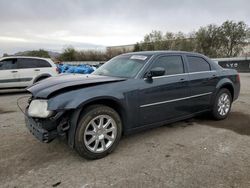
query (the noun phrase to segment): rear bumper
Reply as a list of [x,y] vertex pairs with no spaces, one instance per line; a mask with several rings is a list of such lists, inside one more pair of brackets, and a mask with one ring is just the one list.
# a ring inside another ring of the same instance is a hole
[[46,143],[48,143],[57,137],[58,135],[57,129],[49,131],[43,128],[42,123],[33,119],[34,118],[28,117],[26,114],[25,119],[26,127],[27,127],[31,134],[32,134],[40,141]]
[[234,96],[233,101],[237,100],[239,96],[240,92],[240,87],[241,87],[240,83],[238,83],[234,85]]

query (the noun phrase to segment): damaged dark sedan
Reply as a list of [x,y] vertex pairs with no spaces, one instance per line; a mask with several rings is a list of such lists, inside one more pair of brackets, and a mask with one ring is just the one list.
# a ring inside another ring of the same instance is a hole
[[89,159],[96,159],[101,158],[112,152],[118,144],[122,135],[146,129],[189,118],[201,113],[210,112],[215,119],[220,120],[226,118],[230,111],[232,102],[238,98],[240,87],[240,81],[238,73],[234,70],[230,69],[224,69],[205,56],[195,53],[172,51],[143,52],[129,53],[117,56],[106,63],[90,75],[62,75],[45,80],[37,83],[27,89],[32,95],[25,113],[26,124],[31,133],[38,139],[43,142],[48,143],[59,136],[66,136],[69,146],[75,149],[82,156]]

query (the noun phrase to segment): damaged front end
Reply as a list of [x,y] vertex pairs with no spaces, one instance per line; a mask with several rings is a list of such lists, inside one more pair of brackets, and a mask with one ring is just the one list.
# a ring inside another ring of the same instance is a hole
[[[84,75],[66,75],[46,79],[46,80],[33,85],[27,89],[32,95],[24,112],[26,125],[30,132],[39,140],[44,143],[48,143],[54,139],[58,136],[67,136],[69,145],[72,147],[74,146],[74,137],[77,124],[77,120],[81,111],[81,105],[87,101],[90,101],[100,94],[95,91],[102,91],[105,95],[103,88],[106,84],[124,81],[125,79],[109,77],[100,76]],[[97,87],[102,87],[101,89],[97,89]]]
[[70,127],[69,125],[68,118],[63,118],[64,112],[59,112],[57,113],[53,116],[45,119],[43,118],[38,118],[30,117],[28,114],[28,113],[26,109],[25,122],[27,127],[31,133],[32,134],[39,140],[42,142],[47,143],[48,143],[54,139],[58,136],[64,136],[69,128]]
[[70,127],[69,123],[69,119],[71,111],[62,111],[64,110],[56,111],[52,111],[48,110],[48,105],[47,103],[48,101],[44,99],[34,99],[33,96],[28,98],[24,104],[20,102],[20,100],[16,101],[19,103],[17,103],[21,111],[24,113],[25,117],[25,122],[26,126],[32,135],[33,135],[40,141],[44,143],[48,143],[55,139],[56,137],[61,136],[65,136],[67,132]]

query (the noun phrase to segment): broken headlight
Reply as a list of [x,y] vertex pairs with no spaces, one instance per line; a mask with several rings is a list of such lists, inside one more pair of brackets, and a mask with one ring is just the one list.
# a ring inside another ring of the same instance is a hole
[[42,118],[46,118],[52,115],[53,112],[48,110],[48,101],[46,100],[32,100],[29,106],[28,111],[28,115],[31,117]]

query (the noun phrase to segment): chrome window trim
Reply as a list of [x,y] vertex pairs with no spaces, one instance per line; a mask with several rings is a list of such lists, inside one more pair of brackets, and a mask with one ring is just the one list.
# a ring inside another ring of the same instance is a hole
[[187,74],[192,74],[203,73],[214,72],[218,72],[215,70],[209,70],[211,71],[206,71],[192,72],[191,72]]
[[210,71],[202,71],[198,72],[184,73],[179,74],[167,75],[162,76],[152,77],[153,79],[157,79],[161,78],[170,77],[182,75],[198,74],[202,73],[215,72],[216,72],[216,70],[212,70]]
[[166,75],[162,76],[152,77],[153,79],[157,79],[161,78],[170,77],[182,75],[188,75],[188,73],[182,73],[180,74]]
[[193,98],[199,97],[212,94],[212,92],[206,92],[208,93],[204,93],[191,96],[187,97],[179,98],[170,100],[164,101],[153,103],[141,105],[140,108],[142,108],[150,106],[158,105],[167,103],[179,101],[188,99]]

